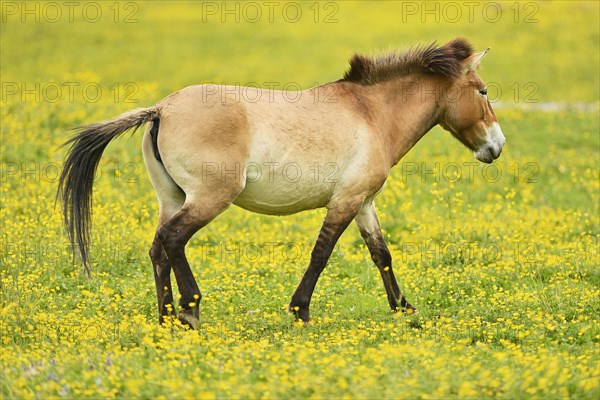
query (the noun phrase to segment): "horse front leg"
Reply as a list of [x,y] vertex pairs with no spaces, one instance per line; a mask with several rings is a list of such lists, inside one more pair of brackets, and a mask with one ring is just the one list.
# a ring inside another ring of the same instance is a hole
[[388,248],[383,237],[380,226],[373,203],[371,202],[364,205],[356,217],[356,221],[362,236],[370,252],[372,259],[379,271],[383,281],[391,310],[395,312],[400,310],[412,313],[417,310],[410,304],[400,290],[392,268],[392,258]]
[[310,320],[309,311],[310,301],[320,274],[324,269],[336,243],[339,238],[355,216],[359,206],[346,205],[329,209],[322,226],[316,243],[312,251],[309,265],[301,281],[292,297],[289,307],[289,311],[293,313],[297,319],[307,322]]

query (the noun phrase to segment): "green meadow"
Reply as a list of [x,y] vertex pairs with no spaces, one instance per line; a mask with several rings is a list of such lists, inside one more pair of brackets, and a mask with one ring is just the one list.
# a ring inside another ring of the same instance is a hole
[[[598,398],[600,369],[599,181],[600,7],[595,1],[453,2],[219,2],[1,2],[0,7],[1,248],[0,253],[0,391],[2,398],[413,398]],[[479,69],[507,139],[501,158],[489,166],[480,163],[448,133],[434,127],[395,168],[376,204],[402,291],[419,311],[414,315],[390,314],[382,282],[355,225],[346,230],[318,284],[311,305],[312,324],[296,323],[287,311],[289,300],[305,269],[325,211],[316,210],[285,217],[263,216],[232,207],[192,238],[186,254],[203,293],[200,328],[193,332],[174,322],[160,327],[156,322],[155,290],[148,252],[157,222],[158,206],[142,160],[140,133],[111,143],[102,159],[94,193],[92,279],[86,277],[66,238],[55,196],[70,127],[111,118],[132,108],[148,106],[186,85],[211,82],[298,90],[341,78],[353,53],[377,54],[435,40],[441,44],[457,36],[468,38],[477,49],[492,48]]]

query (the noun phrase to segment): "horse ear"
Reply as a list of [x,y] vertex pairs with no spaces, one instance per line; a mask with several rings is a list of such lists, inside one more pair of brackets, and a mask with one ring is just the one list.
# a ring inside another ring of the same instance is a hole
[[489,51],[490,50],[489,46],[487,49],[481,52],[475,53],[471,55],[471,56],[464,60],[464,73],[467,73],[474,70]]

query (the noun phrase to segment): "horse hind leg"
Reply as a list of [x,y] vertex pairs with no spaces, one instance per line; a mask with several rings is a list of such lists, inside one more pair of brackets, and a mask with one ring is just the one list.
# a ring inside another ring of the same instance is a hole
[[[177,187],[178,192],[160,191],[155,184],[161,207],[161,222],[156,232],[155,240],[151,254],[155,257],[153,261],[161,267],[157,282],[159,283],[170,282],[162,267],[168,268],[169,274],[172,267],[180,294],[179,307],[177,314],[178,318],[193,329],[197,329],[199,321],[199,304],[202,296],[187,259],[185,252],[185,246],[194,234],[205,226],[231,205],[233,201],[244,188],[245,175],[241,175],[229,180],[221,180],[216,176],[211,179],[204,179],[201,173],[194,169],[190,171],[186,168],[175,168],[173,173],[165,171],[165,176]],[[157,284],[157,293],[159,297],[159,308],[161,303],[160,288]],[[172,302],[172,292],[166,293],[167,300]],[[179,184],[175,185],[175,178]],[[162,156],[168,157],[169,153]]]
[[156,234],[149,252],[149,253],[153,266],[154,275],[158,305],[159,323],[164,323],[166,318],[173,314],[173,297],[171,279],[170,275],[171,269],[170,264],[158,237]]
[[218,200],[214,197],[202,197],[202,202],[194,201],[195,197],[188,196],[182,208],[169,220],[160,226],[156,235],[173,270],[180,294],[178,318],[193,329],[197,329],[199,321],[199,304],[202,296],[187,259],[185,252],[185,246],[192,236],[211,221],[229,206],[235,196],[226,201]]
[[187,243],[196,232],[205,226],[228,207],[236,195],[231,196],[229,200],[224,201],[222,197],[201,196],[202,202],[195,201],[195,196],[187,195],[181,204],[177,197],[161,202],[161,213],[160,222],[150,251],[150,255],[153,263],[158,302],[160,323],[167,317],[174,316],[173,297],[170,273],[172,268],[180,294],[179,309],[176,314],[180,321],[194,329],[198,329],[199,317],[199,305],[202,295],[191,269],[185,253],[185,247]]
[[[185,200],[185,194],[177,185],[167,173],[162,163],[156,158],[154,147],[151,140],[151,132],[156,129],[159,123],[155,122],[148,127],[143,139],[143,154],[146,167],[157,196],[159,204],[159,220],[157,230],[163,224],[172,218],[181,208]],[[165,319],[172,315],[174,310],[173,303],[173,294],[171,280],[171,266],[157,234],[156,233],[149,254],[153,267],[158,307],[158,313],[159,323],[163,323]]]
[[[205,166],[217,163],[229,166],[244,165],[246,150],[232,145],[225,150],[221,139],[216,138],[205,124],[200,128],[193,128],[187,123],[177,123],[172,120],[162,121],[160,133],[148,129],[144,139],[144,157],[161,206],[161,222],[156,232],[154,257],[162,272],[162,265],[169,265],[173,271],[180,294],[179,307],[176,314],[182,322],[196,329],[199,321],[199,303],[202,296],[185,254],[185,246],[194,234],[227,208],[244,188],[246,180],[245,171],[241,170],[233,176],[229,174],[205,174]],[[167,277],[163,274],[158,276],[158,282],[164,283]],[[160,145],[160,150],[153,144],[153,133]],[[160,294],[159,287],[156,294]]]

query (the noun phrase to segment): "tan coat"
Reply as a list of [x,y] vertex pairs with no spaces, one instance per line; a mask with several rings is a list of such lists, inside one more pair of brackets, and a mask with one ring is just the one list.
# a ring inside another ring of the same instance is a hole
[[150,253],[154,266],[160,317],[170,314],[167,306],[172,302],[170,271],[172,266],[182,295],[180,318],[194,328],[197,323],[200,293],[184,254],[184,246],[192,235],[232,204],[259,213],[282,215],[323,207],[328,211],[308,269],[290,304],[290,310],[306,322],[312,291],[335,243],[348,224],[355,219],[382,276],[391,308],[414,310],[401,294],[391,268],[391,257],[383,240],[373,201],[384,185],[391,168],[435,125],[440,124],[470,149],[480,161],[489,163],[500,155],[505,139],[486,95],[487,88],[474,70],[487,52],[474,53],[466,41],[457,39],[443,46],[430,45],[374,59],[360,56],[353,57],[350,69],[342,80],[299,92],[215,85],[201,85],[184,88],[151,107],[130,112],[108,122],[82,127],[72,142],[59,187],[63,200],[66,225],[72,241],[78,243],[86,267],[89,232],[89,210],[93,172],[107,143],[132,127],[136,128],[150,121],[143,138],[144,159],[160,205],[159,227]]

